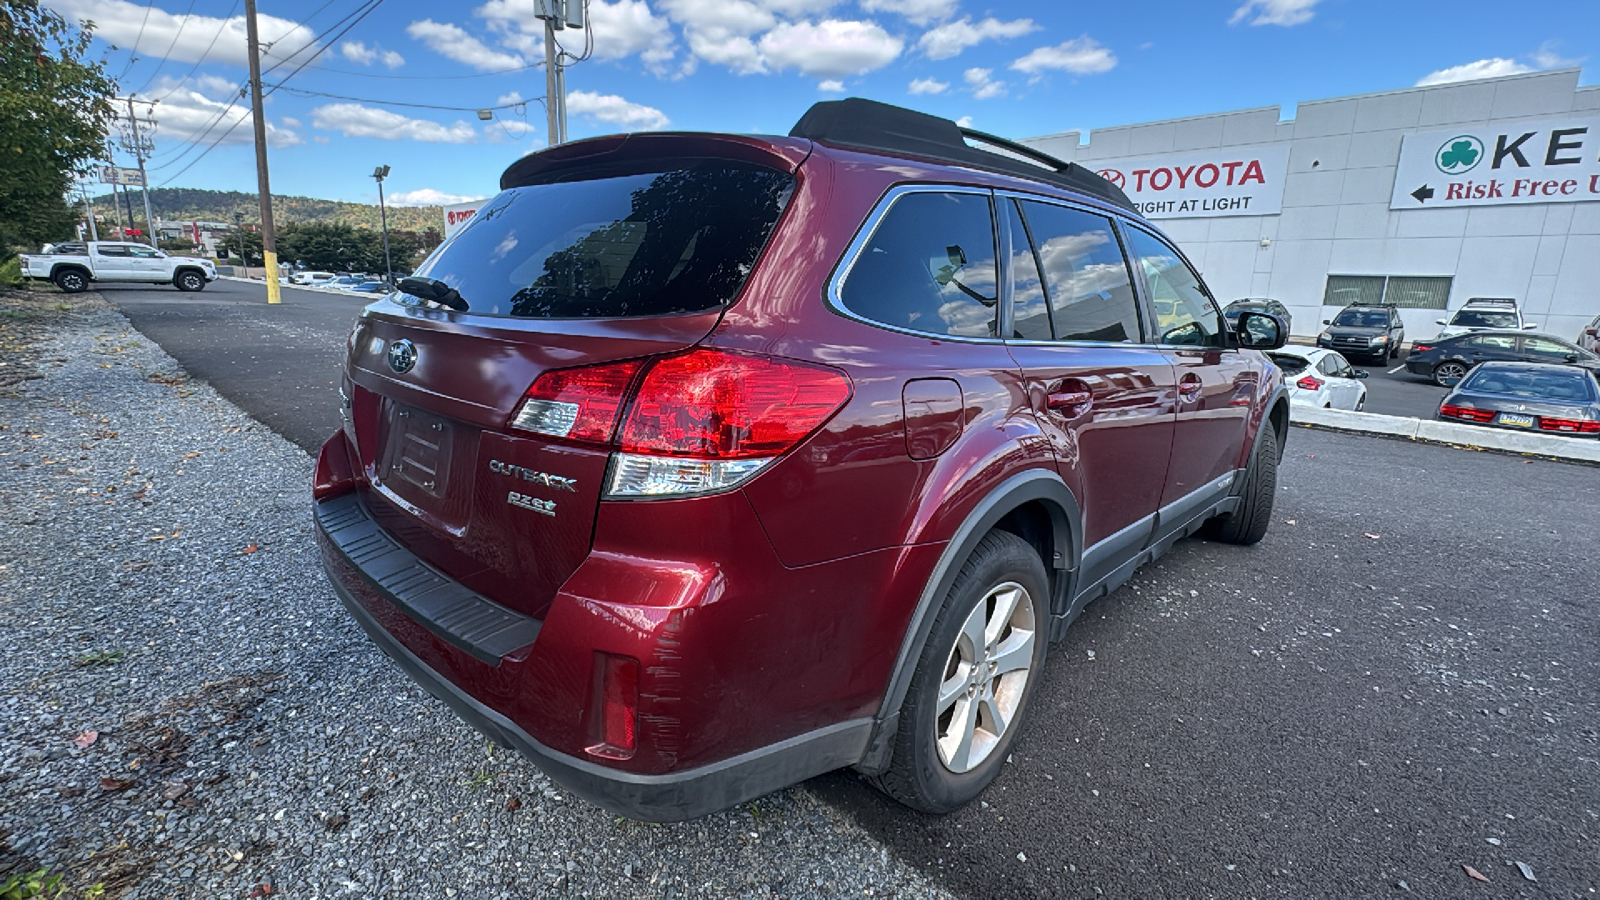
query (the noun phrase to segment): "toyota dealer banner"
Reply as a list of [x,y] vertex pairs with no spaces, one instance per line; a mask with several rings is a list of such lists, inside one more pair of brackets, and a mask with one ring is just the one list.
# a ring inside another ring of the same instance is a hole
[[1600,118],[1563,117],[1507,123],[1495,123],[1405,135],[1402,144],[1390,208],[1402,210],[1510,204],[1600,201]]
[[447,240],[463,227],[475,214],[484,201],[472,201],[465,203],[448,204],[443,206],[444,226],[443,238]]
[[1266,146],[1221,148],[1128,159],[1080,160],[1078,164],[1094,170],[1127,193],[1141,214],[1152,219],[1267,215],[1280,213],[1289,157],[1288,144]]

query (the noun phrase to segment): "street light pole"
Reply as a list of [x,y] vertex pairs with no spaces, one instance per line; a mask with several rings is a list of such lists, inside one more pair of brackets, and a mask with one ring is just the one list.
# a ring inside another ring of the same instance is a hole
[[377,182],[380,198],[380,211],[387,284],[394,285],[392,264],[390,254],[389,239],[387,231],[386,208],[384,198],[383,184],[384,180],[390,172],[390,167],[386,165],[381,165],[375,168],[373,175]]

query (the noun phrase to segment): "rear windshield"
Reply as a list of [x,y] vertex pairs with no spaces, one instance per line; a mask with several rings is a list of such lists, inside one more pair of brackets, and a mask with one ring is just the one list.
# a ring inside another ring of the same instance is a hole
[[1308,360],[1291,354],[1273,353],[1268,356],[1286,375],[1296,374],[1306,369],[1309,364]]
[[1584,371],[1553,369],[1540,371],[1487,369],[1479,368],[1458,389],[1462,391],[1493,394],[1550,401],[1584,403],[1593,399],[1596,388],[1595,378]]
[[1465,327],[1504,328],[1515,329],[1518,325],[1515,313],[1461,310],[1455,315],[1451,324]]
[[[754,266],[793,190],[793,176],[770,169],[719,160],[693,162],[664,171],[541,184],[509,189],[481,207],[476,216],[417,270],[417,275],[438,279],[456,289],[473,314],[534,318],[604,318],[646,316],[702,311],[731,303]],[[401,302],[422,302],[401,293]]]
[[1389,316],[1387,312],[1367,310],[1347,310],[1341,312],[1335,319],[1332,324],[1339,326],[1360,327],[1386,327],[1389,323]]

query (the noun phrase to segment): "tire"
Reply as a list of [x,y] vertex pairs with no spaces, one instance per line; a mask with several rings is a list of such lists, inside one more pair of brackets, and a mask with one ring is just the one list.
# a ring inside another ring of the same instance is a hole
[[1256,544],[1264,537],[1269,527],[1276,489],[1276,472],[1279,461],[1279,446],[1271,419],[1264,419],[1259,429],[1252,458],[1246,472],[1238,509],[1232,513],[1217,517],[1206,523],[1203,532],[1206,537],[1218,541],[1242,545]]
[[1435,366],[1432,372],[1432,379],[1435,384],[1442,387],[1452,387],[1466,375],[1468,368],[1465,364],[1450,359]]
[[1359,412],[1364,410],[1365,394],[1359,398],[1356,405],[1354,409]]
[[88,288],[89,282],[88,276],[80,269],[68,268],[57,271],[50,280],[64,293],[71,294],[82,292]]
[[174,276],[173,283],[181,292],[197,292],[204,289],[206,282],[204,276],[199,272],[192,270],[181,270]]
[[[972,801],[996,778],[1025,723],[1032,698],[1042,677],[1048,642],[1049,580],[1043,563],[1035,549],[1015,534],[993,530],[978,544],[953,583],[934,622],[902,706],[889,769],[869,780],[894,799],[919,811],[944,815]],[[938,708],[942,685],[947,688],[945,709]],[[1004,672],[995,667],[1010,663],[1017,667]],[[978,648],[974,635],[985,644]]]
[[1386,358],[1389,360],[1397,359],[1399,357],[1400,349],[1399,341],[1392,341]]

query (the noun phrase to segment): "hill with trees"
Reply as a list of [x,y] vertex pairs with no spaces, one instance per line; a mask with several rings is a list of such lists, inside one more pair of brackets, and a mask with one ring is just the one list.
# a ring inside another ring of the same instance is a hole
[[[158,220],[173,222],[203,221],[232,223],[236,212],[241,214],[243,224],[259,223],[258,195],[254,193],[183,188],[155,188],[150,191],[151,209]],[[280,228],[293,224],[310,225],[341,225],[378,230],[380,226],[380,210],[378,205],[273,194],[274,223]],[[390,205],[387,210],[390,229],[421,232],[429,228],[442,228],[442,210],[439,206],[401,207]],[[130,192],[136,218],[142,221],[144,216],[141,191],[134,189]],[[109,192],[92,199],[98,211],[109,212],[113,202]]]

